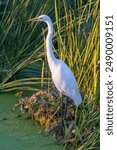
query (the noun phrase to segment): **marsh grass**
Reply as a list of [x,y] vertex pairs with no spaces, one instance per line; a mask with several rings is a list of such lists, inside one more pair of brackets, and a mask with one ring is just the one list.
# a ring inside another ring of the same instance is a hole
[[[48,14],[52,19],[54,27],[53,43],[53,47],[55,55],[59,58],[65,61],[69,66],[73,72],[79,85],[79,89],[82,95],[83,99],[81,110],[78,111],[77,129],[78,135],[82,135],[82,141],[77,135],[73,147],[77,148],[78,150],[99,149],[99,82],[99,17],[99,0],[76,1],[62,0],[46,0],[44,3],[43,0],[27,1],[8,0],[4,6],[4,9],[0,9],[0,92],[5,92],[13,90],[30,90],[37,91],[40,89],[44,89],[50,92],[55,90],[52,82],[47,62],[46,55],[46,47],[45,42],[47,31],[47,26],[43,23],[28,23],[27,20],[33,17],[43,14]],[[2,5],[0,2],[0,8]]]

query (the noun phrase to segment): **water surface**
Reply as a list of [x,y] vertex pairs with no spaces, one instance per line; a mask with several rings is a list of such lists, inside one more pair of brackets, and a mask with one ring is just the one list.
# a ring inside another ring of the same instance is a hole
[[19,114],[14,112],[13,113],[12,108],[19,98],[12,94],[0,94],[0,150],[63,150],[63,149],[59,144],[58,146],[56,142],[51,136],[47,137],[39,133],[40,131],[38,126],[34,125],[33,121],[29,119],[28,120],[24,117],[17,115]]

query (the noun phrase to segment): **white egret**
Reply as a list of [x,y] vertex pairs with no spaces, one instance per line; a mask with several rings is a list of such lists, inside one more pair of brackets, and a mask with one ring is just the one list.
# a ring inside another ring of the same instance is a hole
[[[61,60],[56,58],[54,55],[52,47],[52,41],[53,29],[53,25],[51,20],[49,16],[45,15],[41,15],[41,16],[34,18],[33,18],[28,21],[41,21],[45,22],[48,26],[48,32],[46,40],[47,56],[47,58],[50,70],[52,75],[52,79],[56,87],[62,96],[62,94],[64,94],[72,99],[77,107],[81,104],[82,100],[81,95],[79,92],[76,80],[70,68]],[[62,102],[63,104],[63,101]]]

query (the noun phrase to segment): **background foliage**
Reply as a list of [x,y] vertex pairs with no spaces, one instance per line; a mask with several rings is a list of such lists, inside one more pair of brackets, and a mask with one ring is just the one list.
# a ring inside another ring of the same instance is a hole
[[[6,1],[0,1],[0,92],[4,92],[9,91],[16,89],[18,90],[22,89],[31,90],[37,90],[41,89],[52,90],[53,86],[50,75],[46,58],[46,49],[45,40],[47,32],[47,26],[43,23],[30,23],[26,21],[29,19],[42,14],[46,14],[50,16],[53,22],[54,27],[53,42],[53,46],[56,57],[60,58],[66,62],[72,70],[75,76],[78,83],[80,92],[82,93],[83,101],[83,111],[80,115],[79,123],[80,125],[79,129],[85,138],[79,145],[79,148],[93,149],[99,146],[99,79],[99,14],[99,0],[84,0],[86,1],[78,0],[23,0],[10,0]],[[84,125],[87,130],[87,132],[84,131]],[[91,129],[92,125],[96,130]]]

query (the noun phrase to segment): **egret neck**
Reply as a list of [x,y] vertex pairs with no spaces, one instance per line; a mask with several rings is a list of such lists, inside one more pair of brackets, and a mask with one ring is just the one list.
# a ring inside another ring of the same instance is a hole
[[46,46],[47,50],[47,57],[49,65],[51,71],[52,73],[52,69],[55,67],[57,59],[56,58],[54,55],[52,47],[52,41],[53,27],[52,22],[53,21],[50,20],[46,21],[46,22],[48,26],[48,32],[46,40],[46,44],[47,48]]

